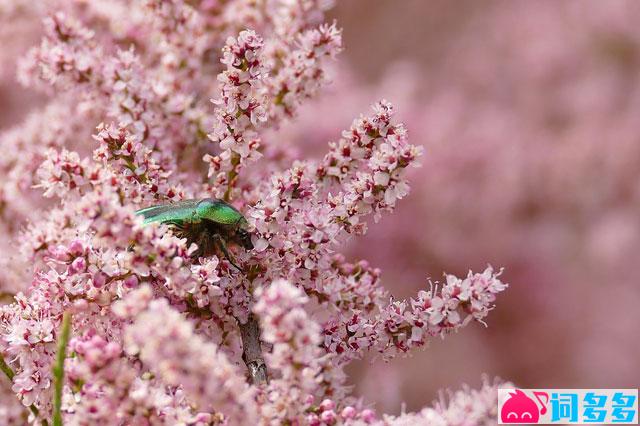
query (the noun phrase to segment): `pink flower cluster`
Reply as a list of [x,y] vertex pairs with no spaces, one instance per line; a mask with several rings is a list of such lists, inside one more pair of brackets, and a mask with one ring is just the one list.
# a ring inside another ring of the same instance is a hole
[[[148,1],[134,5],[122,0],[110,8],[99,2],[61,4],[55,12],[46,10],[44,39],[27,56],[20,71],[21,81],[57,95],[46,109],[0,137],[2,147],[16,140],[28,149],[25,157],[0,164],[13,178],[1,183],[0,194],[9,214],[0,221],[11,239],[20,241],[20,252],[1,275],[0,290],[9,292],[11,303],[0,306],[0,354],[12,372],[11,401],[0,405],[14,420],[15,400],[30,408],[29,422],[43,422],[59,411],[67,424],[311,424],[407,424],[408,414],[396,419],[379,415],[351,394],[344,367],[370,350],[389,358],[427,344],[431,336],[443,336],[474,321],[483,322],[498,293],[506,288],[492,269],[460,279],[452,276],[407,300],[394,300],[381,284],[381,271],[362,261],[352,263],[337,252],[346,240],[367,232],[367,223],[392,211],[409,192],[406,174],[423,152],[410,142],[389,101],[375,102],[371,114],[358,117],[320,160],[298,159],[263,136],[268,128],[275,134],[285,121],[294,120],[299,106],[329,83],[326,59],[334,58],[342,47],[340,29],[320,22],[325,2],[301,1],[198,3]],[[152,204],[207,197],[223,198],[244,212],[252,230],[254,250],[229,247],[244,271],[236,271],[225,256],[193,259],[196,247],[177,237],[167,225],[144,226],[135,210]],[[256,317],[270,380],[265,383],[250,383],[245,365],[242,326]],[[55,377],[52,371],[64,313],[73,315],[60,410],[52,404]],[[447,424],[457,424],[454,416],[476,403],[479,417],[486,407],[485,394],[466,391],[447,408],[426,409]],[[15,207],[15,190],[22,185],[37,190]],[[23,229],[7,223],[21,217]]]
[[[626,339],[631,323],[639,323],[637,285],[640,268],[634,257],[640,249],[639,195],[634,182],[640,181],[640,146],[637,142],[640,93],[634,80],[640,71],[640,31],[634,24],[640,13],[633,1],[602,2],[596,1],[558,5],[544,2],[502,4],[480,10],[451,3],[425,3],[401,9],[388,2],[381,2],[368,14],[376,18],[362,20],[358,12],[367,1],[348,2],[338,13],[351,17],[348,55],[357,66],[341,67],[333,84],[321,94],[321,101],[306,104],[295,120],[277,131],[279,138],[300,142],[302,152],[318,154],[318,144],[331,139],[344,125],[345,115],[356,115],[372,97],[387,96],[410,131],[411,140],[423,142],[429,155],[422,158],[423,168],[410,172],[411,196],[394,215],[388,216],[365,238],[354,239],[345,251],[351,257],[363,256],[384,271],[384,284],[391,293],[407,295],[418,291],[425,269],[464,272],[470,267],[481,268],[488,262],[507,265],[508,280],[518,283],[508,297],[527,301],[527,310],[508,303],[500,307],[500,318],[490,318],[491,337],[485,340],[479,328],[469,338],[483,341],[477,351],[485,355],[467,359],[464,344],[420,355],[410,363],[385,367],[400,383],[398,392],[380,393],[363,385],[378,378],[379,364],[361,369],[356,384],[367,398],[391,406],[405,400],[413,409],[424,401],[413,389],[437,390],[441,383],[425,380],[440,371],[440,364],[456,357],[465,359],[465,368],[447,371],[458,380],[485,371],[488,360],[495,360],[496,374],[518,374],[518,380],[537,382],[562,377],[565,382],[578,381],[640,382],[640,374],[633,369],[639,345]],[[368,63],[369,45],[388,45],[390,35],[400,21],[412,28],[425,15],[439,22],[451,18],[461,24],[471,13],[475,25],[451,25],[443,32],[424,25],[414,37],[439,48],[416,51],[412,43],[400,43],[379,56],[407,59],[407,63],[367,67],[376,80],[365,81],[359,64]],[[551,354],[555,362],[543,371],[536,368],[538,360]],[[545,343],[520,352],[533,339]],[[412,367],[423,362],[422,374],[412,374]],[[615,287],[601,285],[615,276]],[[504,357],[506,352],[521,353],[516,357]],[[614,300],[619,309],[607,309]],[[417,232],[415,222],[423,224]]]
[[[205,155],[204,160],[210,164],[208,177],[215,177],[213,182],[214,188],[227,187],[227,199],[243,164],[259,159],[260,139],[256,131],[259,125],[267,120],[262,80],[266,73],[262,56],[263,40],[252,31],[242,31],[237,39],[230,37],[224,47],[221,61],[228,68],[218,76],[221,87],[221,99],[214,102],[219,105],[215,110],[215,125],[213,133],[209,135],[210,139],[221,147],[221,153],[215,156]],[[220,198],[225,194],[217,194]]]
[[499,387],[508,387],[513,385],[506,383],[491,383],[485,379],[482,388],[478,390],[473,390],[466,387],[454,392],[448,391],[447,399],[443,393],[433,407],[428,407],[416,413],[406,413],[396,417],[384,416],[384,423],[396,426],[423,425],[445,426],[450,425],[460,426],[469,425],[482,425],[495,424],[498,416],[498,406],[497,391]]
[[194,332],[193,324],[184,320],[181,314],[170,307],[165,299],[150,301],[148,307],[136,315],[132,324],[125,328],[124,339],[126,350],[129,356],[136,357],[167,385],[182,389],[197,411],[211,413],[209,419],[202,413],[199,421],[210,421],[218,409],[225,408],[218,416],[222,418],[228,417],[237,423],[242,419],[248,424],[255,424],[257,420],[257,409],[253,394],[255,389],[250,388],[242,374],[217,347]]
[[492,308],[497,294],[505,289],[506,285],[499,280],[490,266],[483,273],[469,274],[464,280],[451,275],[446,275],[446,283],[439,289],[439,284],[432,284],[431,290],[419,292],[417,298],[408,300],[394,301],[386,305],[378,306],[374,314],[355,311],[348,321],[333,319],[324,325],[324,344],[328,351],[343,354],[348,357],[357,357],[367,350],[373,349],[381,353],[383,357],[388,358],[425,344],[431,336],[441,336],[457,330],[474,320],[482,322]]
[[267,364],[270,370],[278,373],[278,377],[271,380],[266,391],[268,400],[274,405],[265,414],[270,421],[280,423],[302,418],[311,404],[299,403],[313,401],[313,395],[321,390],[319,381],[322,354],[320,330],[319,325],[312,320],[304,309],[308,299],[302,290],[283,280],[279,280],[264,288],[259,288],[256,293],[258,301],[253,310],[261,318],[262,339],[267,343],[272,345],[272,350],[267,356]]

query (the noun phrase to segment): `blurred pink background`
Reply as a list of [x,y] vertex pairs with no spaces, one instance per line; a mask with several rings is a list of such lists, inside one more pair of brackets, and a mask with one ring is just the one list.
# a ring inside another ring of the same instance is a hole
[[[477,325],[431,345],[426,351],[385,363],[373,356],[351,366],[356,392],[381,411],[398,414],[404,401],[408,410],[417,410],[438,397],[437,389],[479,386],[482,374],[504,378],[526,388],[580,388],[637,387],[640,382],[638,328],[640,320],[640,64],[640,1],[540,1],[352,0],[339,2],[331,14],[344,29],[346,49],[335,69],[331,90],[303,109],[299,121],[270,136],[300,146],[301,155],[319,155],[356,116],[381,97],[390,100],[409,129],[412,142],[424,146],[423,167],[412,172],[412,191],[396,212],[370,227],[369,235],[351,242],[349,256],[364,258],[383,269],[383,281],[396,297],[409,297],[445,272],[463,274],[469,269],[482,270],[487,263],[505,268],[503,279],[512,284],[488,319],[488,329]],[[0,131],[18,123],[42,98],[14,83],[15,59],[38,41],[38,21],[25,18],[0,29]]]

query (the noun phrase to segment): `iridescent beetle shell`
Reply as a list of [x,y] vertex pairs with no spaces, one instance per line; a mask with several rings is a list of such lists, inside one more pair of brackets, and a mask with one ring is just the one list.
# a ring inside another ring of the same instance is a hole
[[251,234],[247,231],[248,224],[244,216],[236,208],[221,200],[212,198],[184,200],[175,203],[153,206],[139,210],[136,213],[144,217],[144,224],[157,223],[163,223],[171,226],[179,237],[186,238],[189,244],[194,243],[198,244],[198,249],[193,256],[198,257],[202,256],[207,257],[215,254],[217,249],[221,250],[231,263],[237,267],[228,253],[225,243],[231,242],[241,246],[247,250],[253,249]]

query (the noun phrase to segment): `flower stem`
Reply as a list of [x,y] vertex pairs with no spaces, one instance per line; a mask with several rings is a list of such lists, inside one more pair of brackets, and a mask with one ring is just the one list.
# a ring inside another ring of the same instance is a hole
[[66,348],[70,337],[71,321],[71,313],[67,311],[63,314],[61,329],[58,341],[58,346],[55,364],[53,368],[54,384],[53,418],[53,426],[63,426],[61,411],[63,386],[64,382],[64,363],[66,356]]
[[[15,376],[15,372],[11,368],[5,361],[1,352],[0,355],[0,369],[8,378],[12,383]],[[31,404],[28,409],[33,413],[36,418],[39,417],[39,411],[35,405]],[[41,426],[48,426],[48,423],[46,419],[41,419]]]
[[15,376],[15,374],[11,368],[5,361],[1,353],[0,354],[0,370],[8,377],[11,382]]

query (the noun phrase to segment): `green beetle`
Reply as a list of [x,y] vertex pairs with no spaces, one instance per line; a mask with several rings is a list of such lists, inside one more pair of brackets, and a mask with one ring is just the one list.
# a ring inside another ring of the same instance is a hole
[[187,239],[188,244],[196,243],[198,248],[192,257],[208,257],[220,250],[234,267],[241,271],[228,252],[226,244],[231,242],[241,246],[247,250],[253,249],[251,235],[247,230],[248,224],[244,216],[235,208],[222,200],[211,198],[184,200],[175,203],[153,206],[139,210],[135,213],[144,216],[144,224],[155,223],[161,223],[170,225],[178,237]]

